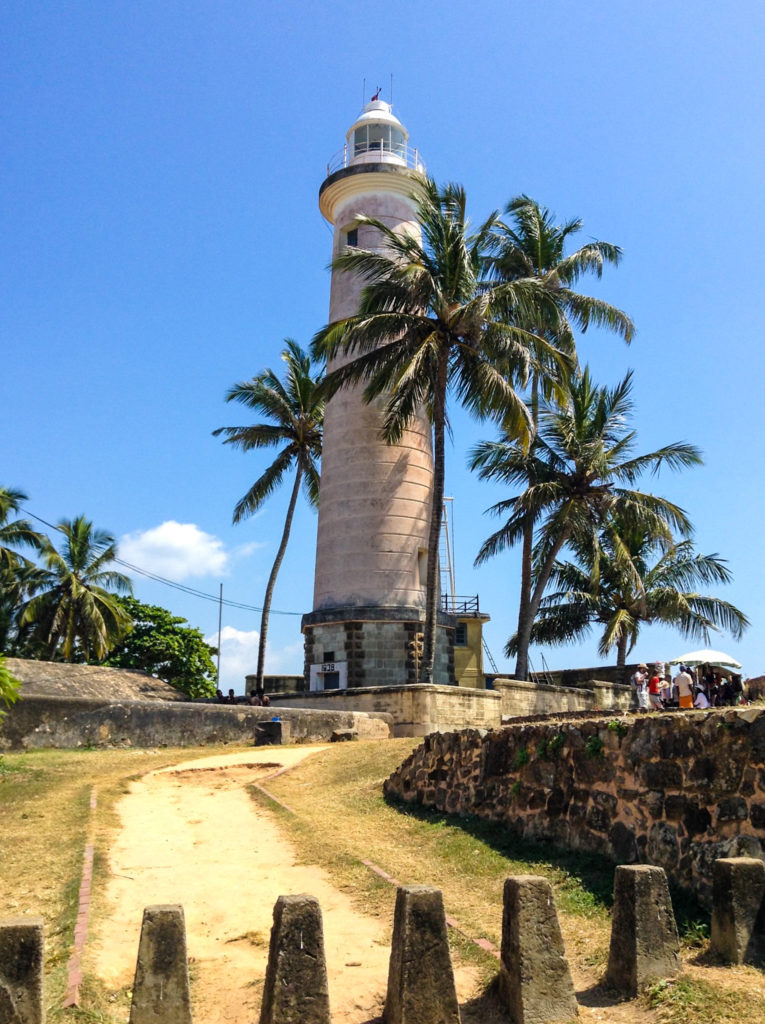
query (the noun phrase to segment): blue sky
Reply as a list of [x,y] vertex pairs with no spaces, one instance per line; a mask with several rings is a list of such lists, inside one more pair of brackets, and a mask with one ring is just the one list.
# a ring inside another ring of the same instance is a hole
[[[2,348],[2,484],[27,491],[30,510],[50,521],[83,513],[122,539],[129,560],[201,590],[258,606],[280,533],[289,487],[252,520],[233,528],[231,508],[264,466],[258,458],[225,449],[210,431],[243,418],[222,400],[228,386],[277,363],[285,335],[306,343],[327,317],[331,233],[318,212],[317,190],[364,98],[394,77],[394,105],[436,180],[464,183],[476,222],[520,192],[585,225],[583,235],[619,243],[626,258],[589,289],[630,312],[638,332],[630,349],[611,337],[587,334],[579,352],[605,384],[635,370],[636,422],[643,451],[674,440],[690,440],[705,450],[705,467],[650,485],[685,506],[695,523],[698,550],[726,557],[736,581],[718,592],[747,612],[753,624],[742,643],[716,637],[712,644],[738,656],[750,676],[765,672],[761,540],[761,300],[765,227],[764,6],[756,2],[550,2],[328,3],[146,0],[52,3],[6,0],[0,9],[4,55],[0,75],[4,159],[0,168],[0,344]],[[465,452],[493,429],[454,412],[454,445],[448,456],[447,493],[453,494],[459,593],[478,593],[491,618],[486,635],[497,662],[517,615],[518,557],[513,553],[474,570],[476,548],[495,525],[482,511],[502,495],[466,474]],[[316,516],[302,507],[274,599],[275,610],[298,613],[311,609]],[[253,662],[258,615],[226,608],[223,679],[234,687]],[[216,605],[136,578],[136,595],[184,615],[210,635],[218,629]],[[302,670],[299,615],[273,615],[268,672]],[[634,656],[647,660],[671,657],[699,644],[654,628],[643,633]],[[593,642],[544,652],[550,667],[597,665]]]

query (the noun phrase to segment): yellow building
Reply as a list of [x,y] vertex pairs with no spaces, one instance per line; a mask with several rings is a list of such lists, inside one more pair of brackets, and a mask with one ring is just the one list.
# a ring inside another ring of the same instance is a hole
[[442,604],[444,609],[457,618],[454,643],[454,669],[457,685],[479,689],[486,689],[483,655],[483,624],[490,620],[490,615],[480,612],[478,597],[443,597]]

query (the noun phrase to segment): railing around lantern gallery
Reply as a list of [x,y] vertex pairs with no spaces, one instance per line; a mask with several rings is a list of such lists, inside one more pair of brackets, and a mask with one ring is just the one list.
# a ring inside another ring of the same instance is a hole
[[417,149],[401,144],[390,145],[386,140],[360,144],[347,144],[327,162],[327,175],[347,167],[365,163],[390,163],[411,169],[419,173],[425,173],[425,166]]
[[441,595],[441,610],[452,615],[476,615],[480,613],[479,602],[479,595],[463,596]]

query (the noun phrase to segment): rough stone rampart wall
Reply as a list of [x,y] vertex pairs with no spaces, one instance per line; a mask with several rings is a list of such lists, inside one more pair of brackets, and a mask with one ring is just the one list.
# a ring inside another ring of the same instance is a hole
[[518,835],[566,847],[605,854],[618,863],[646,863],[664,867],[673,882],[709,901],[713,862],[720,857],[745,856],[762,858],[765,841],[765,709],[751,707],[700,712],[679,712],[550,724],[534,723],[485,732],[474,730],[429,735],[385,784],[386,795],[460,814],[470,814],[501,822]]
[[78,698],[37,697],[24,699],[11,706],[6,717],[0,720],[0,750],[55,748],[100,747],[194,746],[213,743],[247,743],[256,739],[259,726],[268,725],[276,714],[289,728],[289,736],[292,741],[327,742],[335,731],[352,730],[361,738],[387,738],[390,734],[390,718],[383,715],[370,715],[338,710],[273,709],[212,704],[126,701],[107,702]]

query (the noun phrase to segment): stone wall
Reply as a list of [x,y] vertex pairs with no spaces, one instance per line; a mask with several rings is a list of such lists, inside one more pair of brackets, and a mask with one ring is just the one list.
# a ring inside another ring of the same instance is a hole
[[664,867],[672,881],[709,901],[713,862],[720,857],[745,856],[762,858],[765,841],[765,709],[750,708],[681,712],[568,722],[511,726],[485,733],[476,730],[430,735],[385,783],[386,795],[460,814],[471,814],[500,822],[524,838],[550,841],[563,847],[606,854],[618,863],[646,863]]
[[632,699],[631,687],[600,681],[589,680],[588,688],[556,686],[497,677],[493,682],[493,689],[502,696],[501,714],[507,718],[564,712],[584,712],[594,710],[629,709]]
[[314,710],[262,708],[213,704],[126,701],[106,702],[82,698],[28,697],[11,706],[6,717],[0,720],[0,750],[93,747],[121,747],[194,746],[216,743],[245,743],[254,741],[258,735],[258,726],[264,727],[277,715],[283,722],[292,742],[328,742],[334,732],[353,730],[360,738],[381,739],[390,737],[390,719],[383,715],[370,715],[337,709]]
[[313,692],[289,695],[277,694],[272,699],[272,707],[285,708],[291,707],[352,710],[370,713],[384,713],[392,717],[394,736],[424,736],[431,732],[458,729],[467,727],[496,728],[501,724],[502,696],[497,692],[464,687],[417,684],[409,686],[373,687]]

